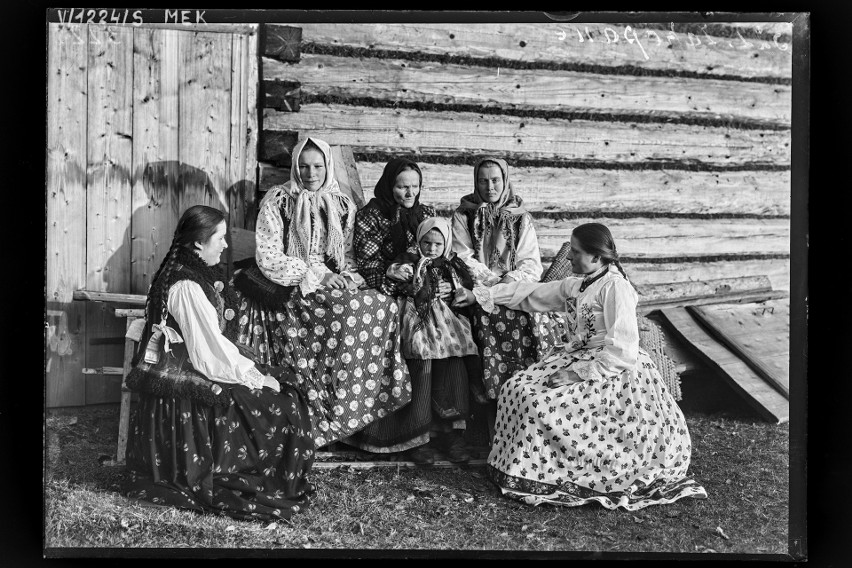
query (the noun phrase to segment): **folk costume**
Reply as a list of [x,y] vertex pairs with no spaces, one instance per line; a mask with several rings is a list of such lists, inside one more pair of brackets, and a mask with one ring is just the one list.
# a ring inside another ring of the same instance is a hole
[[[241,271],[234,278],[239,299],[238,342],[253,351],[262,363],[288,368],[297,375],[300,386],[307,395],[316,446],[321,447],[357,432],[373,421],[407,404],[411,398],[410,378],[398,343],[399,309],[394,299],[376,290],[359,290],[354,287],[365,283],[356,270],[351,248],[355,211],[353,200],[341,192],[334,176],[334,164],[330,147],[319,139],[307,138],[297,145],[293,152],[290,182],[270,189],[260,204],[256,234],[256,264]],[[322,186],[314,191],[307,190],[301,182],[298,166],[299,156],[309,142],[319,150],[325,159],[326,177]],[[342,289],[331,289],[321,286],[322,279],[329,271],[343,275],[352,286]]]
[[406,168],[411,168],[420,174],[420,169],[416,162],[406,158],[395,158],[388,163],[374,189],[374,196],[356,215],[354,235],[354,250],[359,272],[365,280],[368,287],[389,295],[397,296],[403,293],[404,283],[386,277],[386,270],[400,254],[407,252],[418,254],[416,235],[418,225],[427,218],[436,216],[434,208],[420,203],[420,194],[416,197],[414,205],[409,208],[403,207],[394,200],[393,191],[397,176]]
[[[518,282],[475,291],[477,300],[487,305],[493,302],[531,312],[563,310],[568,330],[566,343],[532,366],[515,374],[500,390],[494,442],[488,460],[488,473],[506,496],[533,505],[548,503],[575,506],[595,501],[610,509],[637,510],[653,504],[669,503],[687,496],[706,497],[706,491],[686,474],[691,460],[691,440],[684,417],[647,352],[640,348],[636,316],[637,292],[613,263],[583,277],[574,276],[548,283]],[[580,382],[564,381],[569,369],[579,375]]]
[[218,267],[209,267],[196,252],[179,246],[172,249],[173,261],[157,278],[149,291],[145,327],[125,384],[140,396],[131,416],[126,459],[131,478],[128,496],[188,509],[225,514],[238,519],[283,520],[307,506],[313,489],[306,478],[314,459],[314,447],[306,400],[296,385],[296,377],[286,372],[275,373],[281,388],[280,393],[264,387],[264,376],[250,359],[246,358],[226,335],[235,331],[235,299]]
[[[506,275],[523,282],[538,282],[542,274],[540,252],[531,215],[523,206],[523,199],[515,193],[509,178],[507,161],[494,157],[484,157],[474,166],[474,192],[463,197],[452,218],[453,238],[453,251],[470,265],[475,275],[486,285],[494,284]],[[554,314],[541,313],[529,314],[497,305],[489,312],[477,304],[472,309],[472,323],[476,341],[480,349],[483,372],[484,397],[492,401],[496,399],[501,385],[516,371],[526,368],[559,341],[560,323]],[[479,170],[487,162],[493,162],[501,168],[503,179],[503,193],[495,204],[483,200],[476,187]]]
[[437,229],[445,239],[444,255],[432,259],[417,253],[403,253],[395,259],[397,264],[411,264],[415,270],[412,281],[404,288],[406,295],[401,297],[402,323],[401,336],[402,350],[412,377],[412,403],[366,428],[357,436],[358,446],[378,453],[398,452],[425,445],[435,438],[446,438],[445,434],[458,434],[466,428],[465,420],[469,412],[469,377],[480,380],[481,373],[478,357],[466,309],[451,308],[439,295],[440,282],[448,282],[453,290],[463,287],[471,290],[475,283],[466,264],[453,253],[451,247],[452,235],[448,222],[442,218],[432,217],[419,224],[416,233],[416,244],[432,229]]

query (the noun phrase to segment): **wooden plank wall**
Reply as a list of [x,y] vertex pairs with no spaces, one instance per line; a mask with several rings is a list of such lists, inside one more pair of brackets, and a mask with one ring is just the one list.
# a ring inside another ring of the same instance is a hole
[[256,141],[257,137],[257,26],[224,27],[215,31],[187,30],[177,26],[134,26],[83,24],[50,24],[48,34],[48,111],[46,404],[51,407],[119,401],[121,376],[81,373],[82,368],[120,367],[123,356],[124,321],[116,318],[106,303],[71,301],[74,289],[144,295],[167,250],[180,213],[191,204],[204,203],[229,212],[229,224],[236,229],[254,229],[252,212],[257,183]]
[[547,265],[576,224],[596,220],[611,227],[629,275],[640,285],[766,275],[776,290],[789,290],[791,62],[791,24],[654,24],[627,26],[596,24],[356,24],[302,23],[264,25],[261,36],[262,112],[259,154],[261,191],[286,178],[290,150],[299,138],[312,135],[353,149],[367,201],[386,161],[399,153],[413,153],[424,171],[424,200],[447,216],[473,187],[472,164],[479,153],[497,154],[509,160],[513,183],[535,219],[544,261]]

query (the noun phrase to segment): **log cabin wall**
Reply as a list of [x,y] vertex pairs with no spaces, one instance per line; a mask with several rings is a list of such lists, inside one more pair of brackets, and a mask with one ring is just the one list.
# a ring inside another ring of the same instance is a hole
[[473,191],[472,164],[480,153],[496,154],[508,160],[514,186],[534,216],[545,267],[577,224],[595,220],[611,227],[627,272],[638,286],[728,278],[767,276],[775,290],[789,290],[792,24],[645,24],[630,26],[595,24],[265,24],[261,31],[261,73],[260,192],[288,178],[289,152],[299,138],[312,135],[353,149],[366,201],[387,161],[400,153],[414,154],[424,173],[423,199],[448,217],[462,196]]
[[48,45],[46,265],[46,406],[55,407],[119,401],[121,376],[82,373],[82,369],[122,365],[124,324],[105,303],[72,301],[72,293],[77,289],[143,295],[169,247],[180,213],[191,204],[202,203],[227,211],[230,227],[253,228],[257,175],[257,24],[198,28],[183,26],[149,25],[48,24]]

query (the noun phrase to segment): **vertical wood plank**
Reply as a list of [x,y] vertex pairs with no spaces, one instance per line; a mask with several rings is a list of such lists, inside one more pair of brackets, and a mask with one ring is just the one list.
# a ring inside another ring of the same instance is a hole
[[228,212],[228,200],[226,195],[231,142],[230,121],[231,62],[232,34],[192,32],[183,32],[179,37],[181,64],[181,79],[179,89],[179,156],[181,170],[178,191],[179,214],[191,206],[201,203]]
[[178,117],[179,113],[178,80],[181,63],[179,53],[179,31],[136,28],[134,32],[133,81],[133,215],[131,223],[131,294],[146,294],[152,278],[169,248],[178,218],[177,184],[180,170],[178,160],[179,128]]
[[256,34],[234,34],[232,40],[231,117],[231,140],[229,168],[229,184],[227,191],[230,212],[230,226],[245,229],[249,223],[254,227],[257,159],[256,154],[257,119],[256,115],[257,79],[257,58],[253,56],[256,45]]
[[[130,287],[130,221],[132,210],[131,176],[132,166],[132,141],[133,29],[115,26],[90,25],[88,32],[87,168],[86,261],[88,290],[127,293]],[[93,368],[115,365],[122,357],[121,345],[92,343],[91,339],[123,336],[124,325],[105,304],[97,302],[86,304],[87,341],[86,366]],[[96,374],[86,376],[86,404],[118,402],[120,382],[116,376]]]
[[87,26],[75,24],[49,24],[47,73],[48,89],[47,127],[46,266],[46,299],[48,331],[45,353],[46,407],[82,405],[85,401],[84,377],[81,372],[85,359],[85,310],[79,302],[72,302],[72,292],[86,285],[86,139],[87,127],[86,104],[87,90],[86,71],[87,53]]
[[258,25],[254,32],[246,36],[246,51],[244,55],[247,61],[245,85],[246,91],[244,112],[246,117],[245,148],[246,159],[245,172],[245,179],[251,182],[251,187],[244,193],[247,200],[250,195],[250,201],[246,208],[246,217],[244,228],[251,230],[255,230],[258,201],[257,189],[258,185],[258,164],[257,160],[258,146],[258,117],[259,59],[258,55],[259,43]]

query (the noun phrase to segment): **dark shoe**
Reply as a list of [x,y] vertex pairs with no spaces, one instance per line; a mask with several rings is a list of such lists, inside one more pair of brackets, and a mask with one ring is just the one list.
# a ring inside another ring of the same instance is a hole
[[434,453],[431,449],[424,445],[423,446],[419,446],[404,452],[404,455],[408,460],[421,465],[426,465],[433,464],[435,460]]
[[443,436],[443,448],[448,460],[453,463],[463,463],[468,462],[471,458],[469,450],[462,434],[459,430],[453,430]]

